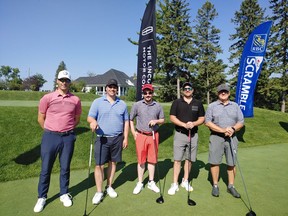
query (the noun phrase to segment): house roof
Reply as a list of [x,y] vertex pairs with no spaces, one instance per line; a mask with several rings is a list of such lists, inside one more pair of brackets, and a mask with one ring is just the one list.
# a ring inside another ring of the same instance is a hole
[[107,83],[109,79],[116,79],[118,83],[119,86],[124,87],[134,86],[133,81],[130,77],[125,74],[124,72],[113,69],[111,69],[105,73],[101,75],[97,75],[92,77],[80,77],[75,80],[75,82],[83,81],[87,84],[85,85],[92,85],[105,86]]

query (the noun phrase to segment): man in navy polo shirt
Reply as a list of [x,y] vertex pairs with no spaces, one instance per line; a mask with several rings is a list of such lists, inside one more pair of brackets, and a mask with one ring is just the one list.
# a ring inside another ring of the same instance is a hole
[[202,102],[193,98],[193,94],[194,90],[191,83],[185,82],[182,86],[182,98],[175,100],[172,104],[170,111],[170,118],[171,122],[175,124],[175,130],[173,148],[174,157],[173,174],[173,182],[168,192],[169,195],[174,195],[179,189],[178,182],[178,178],[181,168],[181,161],[185,155],[184,174],[182,181],[181,186],[188,191],[192,191],[193,189],[189,182],[189,174],[192,166],[192,162],[196,162],[196,157],[198,145],[198,126],[204,122],[205,111]]

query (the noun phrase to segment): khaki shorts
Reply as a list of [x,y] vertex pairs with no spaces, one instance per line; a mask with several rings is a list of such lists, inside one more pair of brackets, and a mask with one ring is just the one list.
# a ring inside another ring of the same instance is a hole
[[[175,161],[182,161],[183,159],[193,161],[191,162],[195,162],[196,160],[198,145],[198,133],[192,134],[191,143],[191,149],[190,147],[190,143],[189,136],[188,136],[185,134],[175,131],[174,138],[173,148],[174,158]],[[189,147],[191,151],[189,152]]]

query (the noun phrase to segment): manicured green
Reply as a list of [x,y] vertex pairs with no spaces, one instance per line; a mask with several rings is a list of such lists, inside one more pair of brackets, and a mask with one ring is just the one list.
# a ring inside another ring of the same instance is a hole
[[[238,171],[235,184],[243,200],[234,198],[226,192],[227,175],[222,165],[221,178],[219,182],[220,192],[220,196],[217,198],[211,196],[211,186],[208,180],[208,174],[207,153],[199,153],[197,162],[194,164],[192,172],[194,191],[190,193],[190,198],[196,202],[196,206],[191,207],[187,205],[187,192],[182,188],[173,196],[169,196],[167,192],[172,180],[172,162],[170,159],[160,160],[159,163],[161,184],[163,189],[164,203],[159,205],[154,201],[160,196],[147,188],[147,171],[145,174],[145,189],[138,195],[133,195],[132,192],[137,182],[136,163],[119,164],[117,171],[114,186],[119,196],[115,200],[107,196],[99,206],[92,205],[91,201],[95,191],[95,185],[92,172],[87,183],[87,179],[88,163],[86,169],[72,171],[71,176],[70,192],[74,198],[74,203],[72,207],[68,208],[63,207],[58,198],[59,188],[59,174],[52,175],[51,186],[48,195],[48,204],[39,215],[48,216],[54,215],[69,216],[75,215],[82,216],[84,212],[87,185],[89,187],[87,211],[87,215],[94,216],[100,215],[115,216],[131,216],[129,215],[145,216],[149,215],[154,216],[170,216],[183,215],[206,216],[210,215],[217,216],[244,216],[248,211],[244,203],[248,204],[247,199],[239,171]],[[257,215],[270,216],[284,216],[288,215],[287,195],[288,187],[287,183],[288,173],[285,168],[288,166],[287,153],[288,155],[288,143],[284,144],[278,144],[239,149],[239,154],[238,158],[247,188],[252,207]],[[25,179],[0,183],[0,207],[1,215],[10,216],[26,216],[37,215],[32,211],[37,199],[37,189],[38,177]]]

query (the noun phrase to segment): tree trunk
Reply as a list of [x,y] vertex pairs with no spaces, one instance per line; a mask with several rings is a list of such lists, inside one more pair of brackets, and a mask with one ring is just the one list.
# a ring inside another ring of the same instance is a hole
[[179,100],[180,96],[180,80],[178,76],[177,78],[177,97]]

